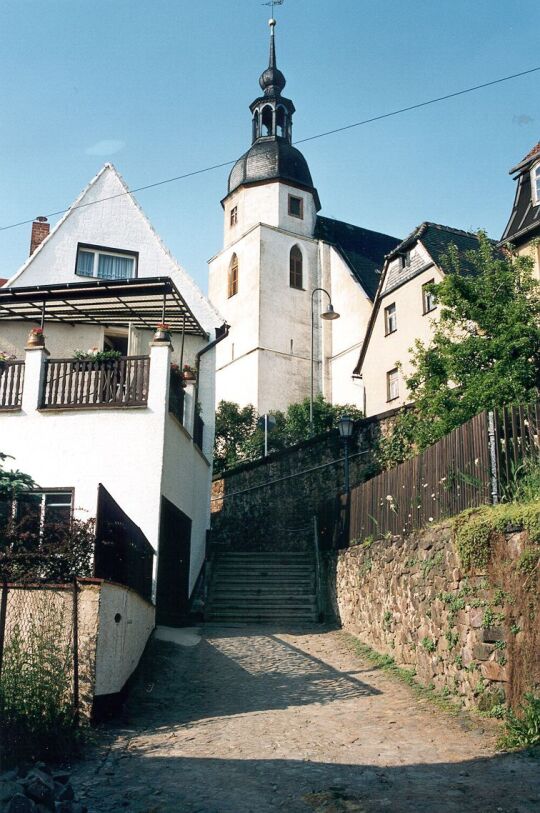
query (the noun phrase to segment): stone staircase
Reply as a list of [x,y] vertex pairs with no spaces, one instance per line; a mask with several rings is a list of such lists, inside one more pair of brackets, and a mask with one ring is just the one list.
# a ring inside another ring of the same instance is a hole
[[229,551],[217,553],[213,560],[205,616],[206,620],[260,623],[290,622],[312,623],[318,620],[316,589],[316,576],[314,559],[310,554],[302,552],[250,552]]

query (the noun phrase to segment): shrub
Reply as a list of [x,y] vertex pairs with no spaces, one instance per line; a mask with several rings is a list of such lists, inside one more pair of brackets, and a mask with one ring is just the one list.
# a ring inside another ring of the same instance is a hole
[[51,593],[45,602],[40,590],[40,604],[34,608],[26,604],[24,610],[19,610],[16,622],[7,631],[0,682],[0,758],[2,762],[19,762],[23,760],[41,760],[54,761],[72,754],[79,744],[80,734],[74,714],[72,688],[73,663],[72,646],[69,637],[69,604],[58,603],[58,595]]

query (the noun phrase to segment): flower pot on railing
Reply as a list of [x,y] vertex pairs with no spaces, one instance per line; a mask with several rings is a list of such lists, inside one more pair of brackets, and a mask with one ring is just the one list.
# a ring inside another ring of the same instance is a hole
[[184,365],[183,372],[182,374],[184,382],[186,385],[190,384],[194,384],[196,381],[196,373],[194,369],[188,365]]
[[27,341],[26,347],[30,349],[33,348],[39,348],[44,347],[44,340],[45,336],[42,328],[35,327],[37,328],[32,328],[28,336]]
[[153,339],[154,342],[163,343],[171,341],[170,329],[168,324],[161,323],[156,326],[156,330]]

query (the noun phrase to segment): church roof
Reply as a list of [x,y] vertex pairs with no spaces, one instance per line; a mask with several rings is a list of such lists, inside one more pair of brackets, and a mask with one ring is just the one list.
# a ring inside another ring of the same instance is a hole
[[[228,193],[230,194],[242,185],[265,182],[275,180],[280,180],[313,190],[313,183],[310,171],[306,160],[300,151],[294,147],[285,139],[278,136],[272,136],[258,139],[250,148],[235,164],[229,176]],[[316,199],[318,204],[318,197],[315,192]]]
[[524,158],[521,162],[510,170],[511,175],[518,173],[515,199],[510,217],[501,239],[501,243],[516,243],[525,242],[533,237],[535,232],[540,233],[540,204],[534,204],[531,183],[531,168],[540,157],[540,141]]
[[377,291],[385,258],[399,243],[399,239],[388,235],[352,225],[344,222],[325,217],[317,216],[314,238],[323,240],[335,246],[347,262],[355,277],[362,286],[369,298],[373,300]]

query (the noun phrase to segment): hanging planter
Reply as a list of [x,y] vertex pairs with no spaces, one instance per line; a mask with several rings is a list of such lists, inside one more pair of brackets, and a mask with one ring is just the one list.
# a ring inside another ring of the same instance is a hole
[[36,328],[32,328],[28,336],[27,343],[27,348],[44,347],[44,335],[43,328],[39,327],[34,327]]

